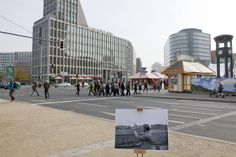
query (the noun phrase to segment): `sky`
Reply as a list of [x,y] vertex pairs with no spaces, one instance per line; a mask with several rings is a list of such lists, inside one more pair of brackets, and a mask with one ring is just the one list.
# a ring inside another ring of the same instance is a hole
[[[116,36],[124,38],[132,42],[134,48],[137,56],[141,58],[143,67],[147,67],[150,72],[151,66],[154,62],[164,63],[164,46],[166,41],[170,35],[186,28],[195,28],[202,29],[203,32],[211,34],[211,49],[214,50],[215,48],[214,36],[225,34],[230,34],[236,37],[236,23],[235,19],[236,11],[236,0],[150,0],[81,0],[81,2],[89,27],[100,29],[111,33]],[[10,32],[30,36],[32,36],[32,28],[35,21],[43,17],[43,0],[0,0],[0,31]],[[33,40],[6,35],[0,33],[0,52],[25,51],[32,51],[32,41]],[[236,39],[233,39],[233,48],[236,47]],[[13,22],[23,27],[24,29],[18,27],[12,23]],[[4,18],[11,20],[12,22],[7,21]]]

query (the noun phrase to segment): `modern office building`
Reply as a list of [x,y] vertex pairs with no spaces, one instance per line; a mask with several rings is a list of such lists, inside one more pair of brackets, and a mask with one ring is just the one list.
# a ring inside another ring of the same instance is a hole
[[142,63],[141,58],[136,58],[136,73],[140,72],[142,67]]
[[14,53],[10,52],[0,52],[0,71],[1,73],[5,73],[5,68],[8,66],[13,66],[14,62]]
[[180,55],[190,56],[196,61],[208,66],[210,62],[211,52],[211,38],[210,34],[204,33],[199,29],[191,28],[189,29],[184,29],[180,31],[177,33],[170,35],[168,39],[165,44],[164,51],[164,66],[167,67],[171,65],[177,61],[177,57]]
[[135,56],[131,42],[123,38],[117,37],[110,33],[100,30],[88,27],[88,25],[79,0],[44,0],[44,7],[43,18],[35,22],[33,28],[33,60],[32,65],[33,79],[50,79],[59,76],[63,77],[66,79],[75,79],[76,76],[95,78],[100,77],[106,81],[116,77],[118,73],[122,73],[118,76],[126,77],[128,73],[133,74],[133,61]]
[[27,73],[32,74],[32,52],[14,52],[14,69],[22,69]]
[[30,82],[31,79],[31,74],[32,65],[31,67],[32,61],[32,52],[8,52],[4,53],[0,53],[0,72],[3,76],[4,74],[4,78],[7,79],[6,76],[7,67],[12,67],[14,70],[14,75],[16,80],[17,75],[17,71],[21,73],[21,75],[26,75],[26,74],[30,75],[30,77],[26,77],[29,78],[30,78],[30,79],[25,79],[24,81]]

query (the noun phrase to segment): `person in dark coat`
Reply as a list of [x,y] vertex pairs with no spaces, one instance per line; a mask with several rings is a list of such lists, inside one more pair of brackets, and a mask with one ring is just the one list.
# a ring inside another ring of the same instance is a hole
[[15,90],[14,91],[14,86],[15,82],[12,80],[10,80],[9,89],[9,95],[11,99],[12,102],[13,100],[14,102],[15,98],[13,95]]
[[92,82],[91,81],[89,88],[89,92],[88,96],[90,96],[91,92],[95,95],[96,95],[94,91],[93,90],[95,89]]
[[110,95],[110,88],[109,83],[106,83],[105,89],[106,93],[106,96]]
[[128,80],[128,83],[126,85],[126,96],[129,95],[130,95],[130,82]]
[[140,82],[138,86],[139,92],[139,94],[141,94],[142,88],[142,86]]
[[137,80],[134,85],[134,91],[133,95],[136,94],[137,94],[137,89],[138,87]]
[[121,90],[121,96],[126,96],[124,94],[125,86],[123,82],[121,84],[121,88],[120,86]]
[[44,90],[46,100],[48,97],[49,99],[49,91],[50,85],[48,81],[45,81],[44,84]]
[[80,95],[80,83],[77,83],[76,87],[77,89],[77,95]]
[[146,80],[145,79],[143,92],[145,92],[145,89],[147,93],[148,91],[148,84]]
[[115,95],[115,89],[114,82],[112,82],[111,85],[111,91],[110,96],[111,94]]

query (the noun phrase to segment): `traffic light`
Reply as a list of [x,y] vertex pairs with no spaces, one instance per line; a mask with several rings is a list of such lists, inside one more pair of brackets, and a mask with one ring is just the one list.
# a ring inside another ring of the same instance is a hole
[[60,44],[59,47],[60,45],[60,49],[64,49],[64,41],[61,40],[59,44]]

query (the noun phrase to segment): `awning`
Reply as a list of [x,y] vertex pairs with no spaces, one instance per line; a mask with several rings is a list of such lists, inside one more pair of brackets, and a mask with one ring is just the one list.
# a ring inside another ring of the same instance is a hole
[[151,73],[155,75],[159,78],[157,79],[168,79],[168,76],[165,75],[157,72],[153,72]]
[[159,78],[155,75],[151,73],[139,73],[141,72],[137,73],[128,77],[130,79],[157,79]]
[[199,75],[203,75],[216,76],[216,75],[215,71],[214,71],[200,63],[196,62],[184,61],[179,61],[177,62],[172,65],[168,67],[163,71],[162,70],[162,74],[171,75],[173,75],[179,73],[190,74]]
[[61,80],[63,79],[59,76],[58,76],[53,79],[57,80]]
[[76,78],[74,76],[69,79],[73,80],[76,80]]

